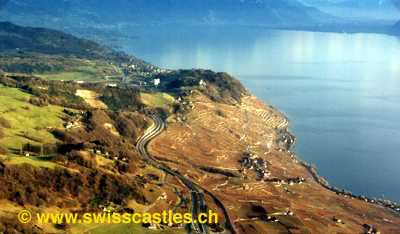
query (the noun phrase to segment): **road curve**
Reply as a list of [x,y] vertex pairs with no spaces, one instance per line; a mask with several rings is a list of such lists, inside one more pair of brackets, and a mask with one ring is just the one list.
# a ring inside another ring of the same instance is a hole
[[163,163],[158,161],[151,156],[147,151],[147,147],[151,140],[160,134],[165,128],[165,124],[158,116],[154,115],[152,117],[154,122],[145,132],[143,136],[137,141],[136,147],[139,153],[146,162],[151,165],[175,177],[181,181],[184,186],[188,188],[191,194],[191,199],[192,203],[191,210],[193,221],[191,225],[193,232],[199,234],[205,234],[209,233],[208,224],[201,224],[194,222],[197,218],[200,213],[206,213],[208,209],[206,203],[204,199],[204,195],[203,191],[212,197],[217,206],[221,208],[224,214],[226,223],[226,228],[233,234],[237,234],[228,214],[227,210],[219,199],[210,192],[203,189],[198,185],[194,182],[184,176],[177,171],[172,169]]

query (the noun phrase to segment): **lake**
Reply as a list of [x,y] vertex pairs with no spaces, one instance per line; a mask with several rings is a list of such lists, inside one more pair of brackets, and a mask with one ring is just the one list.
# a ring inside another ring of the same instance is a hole
[[229,72],[242,81],[253,94],[276,107],[287,115],[291,122],[291,129],[297,136],[296,150],[300,158],[317,166],[319,173],[333,185],[360,194],[364,194],[373,197],[383,197],[400,201],[400,155],[397,148],[400,144],[400,39],[392,36],[373,34],[352,34],[270,30],[261,28],[199,27],[186,28],[178,27],[149,27],[125,29],[134,37],[127,37],[120,42],[123,50],[154,64],[168,68],[203,68]]

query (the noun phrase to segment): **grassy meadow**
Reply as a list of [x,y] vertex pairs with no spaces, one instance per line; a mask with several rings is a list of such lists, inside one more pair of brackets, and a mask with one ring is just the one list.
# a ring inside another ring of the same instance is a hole
[[170,105],[174,103],[175,99],[170,95],[166,93],[145,93],[143,92],[139,94],[142,101],[146,106],[153,107],[158,108],[156,107],[162,108],[166,108],[170,107]]
[[20,149],[23,144],[29,143],[36,144],[55,143],[57,139],[47,130],[52,127],[56,128],[63,127],[62,114],[63,108],[57,106],[49,105],[45,107],[41,107],[35,106],[29,103],[30,95],[14,88],[0,87],[0,115],[9,123],[10,127],[8,128],[3,128],[3,132],[4,136],[0,139],[0,146],[5,148],[17,150]]

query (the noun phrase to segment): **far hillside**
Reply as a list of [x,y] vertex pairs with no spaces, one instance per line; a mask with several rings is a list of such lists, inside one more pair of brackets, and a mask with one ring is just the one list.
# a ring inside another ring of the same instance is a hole
[[[110,27],[120,24],[157,24],[161,22],[169,24],[221,24],[279,26],[301,26],[320,23],[331,18],[314,7],[308,7],[296,0],[201,0],[119,0],[109,1],[87,0],[64,1],[60,0],[8,0],[3,3],[3,14],[0,19],[9,20],[27,25],[42,23],[49,27],[57,28],[64,27],[90,27],[96,25],[100,27],[106,25]],[[60,25],[51,20],[63,18],[63,25]],[[33,16],[28,18],[32,21],[27,21],[24,16]]]
[[82,39],[79,39],[71,35],[63,33],[59,31],[41,28],[24,27],[18,26],[9,22],[0,22],[0,41],[2,42],[0,45],[0,52],[11,52],[15,51],[22,52],[32,52],[48,54],[54,54],[72,56],[83,58],[117,58],[117,56],[124,58],[122,54],[118,54],[106,48],[101,46],[94,42]]
[[74,36],[60,31],[42,28],[32,27],[24,27],[8,22],[0,22],[0,71],[12,73],[21,73],[38,76],[50,80],[72,80],[85,82],[90,81],[121,81],[126,74],[125,68],[131,68],[130,72],[145,75],[155,69],[155,67],[136,58],[100,45],[95,42],[79,38]]
[[319,8],[323,11],[336,16],[355,19],[356,18],[366,20],[395,20],[400,16],[400,12],[396,8],[397,0],[302,0],[302,2],[308,5]]

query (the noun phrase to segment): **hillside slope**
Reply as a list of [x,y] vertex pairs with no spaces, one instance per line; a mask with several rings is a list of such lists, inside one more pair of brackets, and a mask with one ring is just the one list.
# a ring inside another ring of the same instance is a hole
[[[109,24],[122,23],[145,24],[186,23],[193,24],[244,24],[274,26],[301,26],[320,23],[330,17],[314,8],[304,6],[296,0],[221,0],[217,1],[209,0],[167,0],[163,1],[153,0],[118,0],[114,1],[96,0],[84,0],[67,1],[57,0],[53,1],[43,0],[9,0],[7,4],[3,3],[3,19],[10,20],[29,25],[28,21],[24,20],[23,16],[28,16],[32,22],[40,22],[48,26],[59,27],[72,27],[81,26],[87,24]],[[62,24],[57,23],[62,19]]]
[[23,52],[31,52],[47,54],[55,54],[67,56],[74,56],[84,58],[104,58],[115,59],[119,56],[121,58],[128,58],[121,53],[117,53],[105,47],[101,46],[94,42],[82,39],[80,39],[69,34],[54,30],[42,28],[23,27],[7,22],[0,22],[0,41],[2,42],[0,45],[0,52],[14,52],[18,51]]
[[[168,129],[150,144],[152,154],[172,168],[183,173],[223,201],[240,234],[289,233],[335,234],[344,233],[384,233],[395,234],[400,232],[400,215],[362,196],[358,197],[339,189],[331,189],[323,178],[318,177],[314,169],[298,159],[289,147],[293,142],[288,129],[288,122],[285,116],[274,108],[263,103],[255,97],[249,96],[243,97],[241,105],[233,106],[214,102],[202,94],[194,91],[189,99],[194,107],[183,124],[172,117],[168,119]],[[218,210],[212,203],[211,209]]]
[[395,5],[398,4],[397,0],[300,0],[305,4],[311,6],[316,7],[327,13],[341,17],[350,18],[357,18],[367,20],[376,20],[380,19],[385,20],[392,20],[397,18],[400,16],[400,12],[397,10]]

